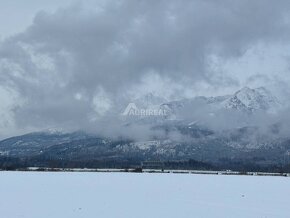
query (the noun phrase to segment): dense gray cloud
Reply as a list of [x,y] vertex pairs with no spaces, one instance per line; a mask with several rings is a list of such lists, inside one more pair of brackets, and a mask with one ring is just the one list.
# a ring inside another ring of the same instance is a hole
[[[99,117],[114,108],[115,111],[122,110],[122,102],[129,102],[131,97],[151,91],[170,99],[186,97],[208,91],[219,91],[225,89],[233,90],[244,84],[239,80],[250,78],[264,72],[253,72],[247,76],[239,75],[234,76],[224,73],[224,69],[215,68],[215,59],[220,64],[230,61],[231,63],[244,56],[247,51],[257,45],[286,47],[280,45],[289,46],[290,27],[289,20],[290,1],[212,1],[208,0],[182,1],[165,0],[153,1],[99,1],[99,3],[79,3],[60,9],[53,13],[39,12],[35,17],[33,23],[23,32],[5,39],[0,44],[0,76],[1,98],[6,99],[8,95],[14,98],[7,102],[1,114],[8,121],[0,127],[11,129],[11,135],[21,130],[39,129],[54,126],[60,126],[66,128],[92,128],[99,123]],[[235,64],[228,64],[239,69]],[[256,65],[254,71],[260,68]],[[217,93],[206,93],[214,95]]]

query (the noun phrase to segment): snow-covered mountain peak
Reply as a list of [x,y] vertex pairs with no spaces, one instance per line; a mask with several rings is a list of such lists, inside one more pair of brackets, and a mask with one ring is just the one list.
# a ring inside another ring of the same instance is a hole
[[169,111],[168,114],[174,115],[179,114],[184,112],[182,111],[194,111],[199,105],[206,111],[210,111],[213,113],[221,109],[233,110],[245,113],[251,113],[257,111],[261,111],[273,113],[277,112],[282,106],[278,99],[272,95],[270,91],[264,87],[261,87],[253,89],[248,87],[244,87],[231,95],[218,96],[214,97],[206,97],[202,96],[196,97],[192,99],[185,99],[178,101],[169,102],[162,105],[165,109]]
[[248,111],[253,111],[260,110],[269,111],[279,107],[281,105],[280,104],[277,98],[272,95],[270,91],[263,87],[255,88],[257,89],[252,89],[248,87],[245,87],[240,90],[236,92],[229,98],[224,101],[223,104],[225,108],[236,109]]

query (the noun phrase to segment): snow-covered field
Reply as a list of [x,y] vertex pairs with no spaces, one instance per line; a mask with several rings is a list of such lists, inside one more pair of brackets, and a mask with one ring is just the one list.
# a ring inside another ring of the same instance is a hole
[[0,218],[97,218],[163,218],[172,217],[176,218],[191,217],[228,217],[233,218],[238,217],[271,218],[290,218],[290,178],[283,177],[203,175],[181,174],[151,174],[145,173],[141,174],[129,173],[104,173],[34,172],[0,172]]

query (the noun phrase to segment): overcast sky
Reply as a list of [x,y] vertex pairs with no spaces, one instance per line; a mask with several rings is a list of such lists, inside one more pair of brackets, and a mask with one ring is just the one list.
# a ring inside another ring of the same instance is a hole
[[158,0],[136,1],[131,0],[85,1],[53,0],[49,1],[31,0],[19,1],[0,0],[0,101],[0,137],[3,137],[46,128],[72,126],[81,128],[92,122],[97,122],[99,116],[103,116],[110,108],[150,92],[169,100],[204,95],[208,96],[232,93],[244,86],[254,87],[265,86],[286,98],[290,95],[289,84],[290,80],[289,67],[290,35],[290,1],[251,0],[247,1],[231,0],[218,1],[214,0]]

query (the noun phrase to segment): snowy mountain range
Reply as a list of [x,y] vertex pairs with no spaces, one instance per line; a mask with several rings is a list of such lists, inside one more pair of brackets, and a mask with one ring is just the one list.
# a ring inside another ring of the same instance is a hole
[[[62,160],[96,160],[101,161],[115,160],[124,161],[129,159],[140,160],[162,159],[171,160],[184,160],[192,159],[218,163],[225,159],[244,161],[252,161],[263,165],[280,163],[290,150],[290,137],[279,135],[281,125],[276,123],[263,127],[263,132],[256,126],[243,121],[248,117],[250,121],[256,113],[277,113],[283,107],[279,100],[263,87],[254,89],[245,87],[231,95],[212,97],[199,96],[194,98],[162,103],[163,99],[150,94],[136,101],[136,106],[144,108],[160,108],[167,111],[166,117],[144,117],[133,120],[122,127],[126,130],[127,126],[146,123],[154,134],[148,136],[147,140],[138,140],[130,138],[118,137],[105,137],[99,134],[88,134],[83,132],[63,133],[59,131],[52,131],[33,133],[6,139],[0,142],[0,157],[10,157],[33,158],[37,163],[51,159]],[[238,114],[242,114],[241,120],[237,119],[237,125],[230,126],[230,120]],[[222,129],[222,124],[229,128]],[[211,124],[215,124],[218,128],[214,128]]]
[[278,99],[272,95],[270,91],[269,91],[263,87],[257,88],[255,89],[251,89],[247,87],[244,87],[244,88],[238,91],[233,95],[228,98],[224,101],[223,100],[222,105],[226,108],[235,109],[252,112],[252,111],[263,110],[269,112],[273,112],[280,108],[282,106]]
[[190,111],[194,111],[196,107],[205,106],[210,113],[211,116],[219,110],[224,109],[246,113],[251,113],[261,111],[269,113],[275,113],[282,108],[282,105],[276,97],[272,95],[270,91],[263,87],[253,89],[245,87],[231,95],[219,96],[213,97],[209,97],[199,96],[191,99],[187,99],[165,103],[160,106],[166,108],[171,116],[175,117],[179,112],[186,110]]

